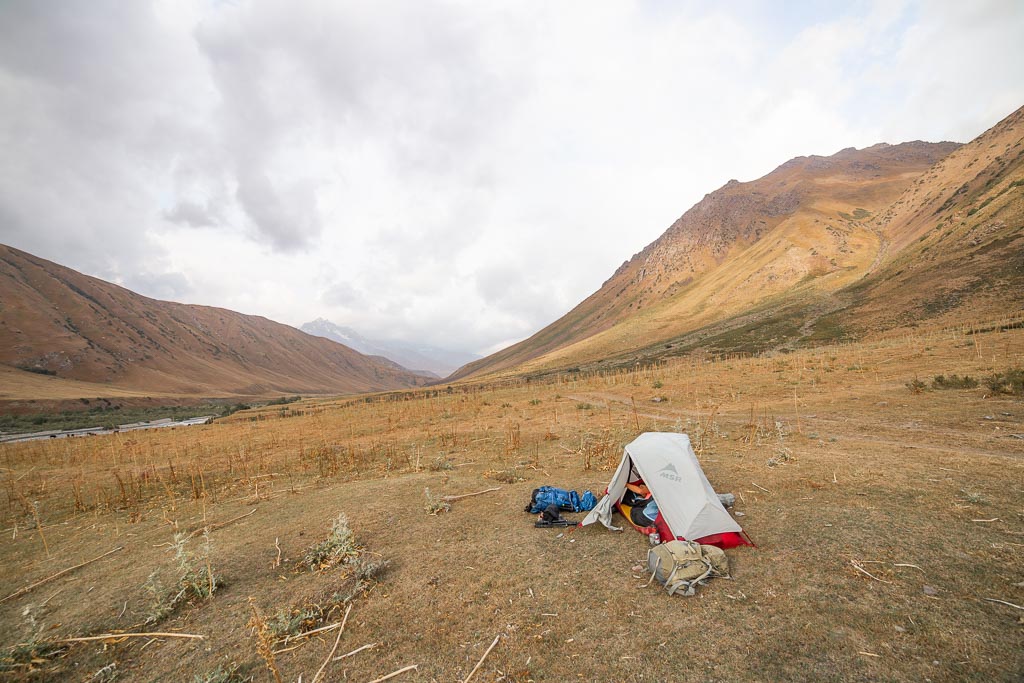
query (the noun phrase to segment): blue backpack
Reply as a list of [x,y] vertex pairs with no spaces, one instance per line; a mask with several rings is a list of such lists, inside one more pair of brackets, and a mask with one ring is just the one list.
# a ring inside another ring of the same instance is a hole
[[523,510],[532,513],[539,513],[552,504],[557,505],[560,510],[574,512],[589,511],[597,504],[596,498],[592,492],[586,491],[582,497],[575,491],[570,491],[550,486],[541,486],[533,491],[530,503]]

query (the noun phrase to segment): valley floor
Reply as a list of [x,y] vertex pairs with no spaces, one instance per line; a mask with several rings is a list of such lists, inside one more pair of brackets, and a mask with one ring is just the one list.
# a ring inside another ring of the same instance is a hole
[[[373,645],[325,666],[323,680],[371,681],[408,666],[394,681],[464,680],[499,635],[473,681],[1019,680],[1024,664],[1024,404],[1020,396],[995,394],[983,383],[974,389],[930,389],[935,375],[984,377],[1022,365],[1024,329],[972,335],[948,331],[764,357],[702,361],[680,358],[656,368],[488,387],[458,386],[363,399],[305,401],[242,412],[208,426],[0,446],[3,479],[0,594],[6,596],[116,548],[123,549],[0,603],[0,666],[11,680],[201,680],[274,680],[261,655],[253,608],[281,630],[270,645],[283,681],[311,681],[335,645],[339,628],[295,639],[300,630],[338,623],[352,606],[333,658]],[[534,487],[549,484],[601,493],[628,440],[649,430],[688,432],[714,488],[737,495],[735,514],[758,547],[729,550],[733,579],[715,579],[691,598],[669,597],[642,573],[647,541],[631,531],[536,529],[523,509]],[[328,536],[339,513],[345,513],[363,560],[312,572],[302,558]],[[173,540],[178,531],[199,575],[223,580],[211,598],[194,597],[161,614],[178,579]],[[205,638],[145,637],[58,643],[58,639],[114,632],[180,632]],[[426,514],[439,497],[495,489],[451,502],[449,512]],[[304,614],[304,625],[281,626],[284,618]]]

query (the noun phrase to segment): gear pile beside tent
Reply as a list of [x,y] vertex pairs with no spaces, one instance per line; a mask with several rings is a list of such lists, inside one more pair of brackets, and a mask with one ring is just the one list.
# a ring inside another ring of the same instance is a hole
[[724,548],[753,545],[741,528],[727,511],[706,477],[696,457],[687,435],[677,433],[649,432],[641,435],[625,447],[623,457],[604,496],[583,520],[582,527],[599,521],[611,530],[622,530],[612,524],[613,509],[618,508],[628,521],[631,517],[621,504],[629,484],[645,484],[656,504],[657,515],[651,527],[636,526],[641,533],[650,534],[659,533],[660,541],[687,540]]

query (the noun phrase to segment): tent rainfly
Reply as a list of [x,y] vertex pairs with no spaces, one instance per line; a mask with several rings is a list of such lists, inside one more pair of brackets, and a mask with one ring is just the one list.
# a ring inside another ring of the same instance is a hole
[[626,484],[643,480],[657,503],[659,512],[654,526],[642,531],[649,533],[658,532],[663,542],[674,539],[693,540],[705,544],[728,548],[744,545],[752,545],[736,522],[726,510],[703,472],[686,434],[649,432],[641,435],[625,447],[624,454],[604,497],[582,522],[581,527],[599,521],[611,530],[621,530],[611,524],[613,508],[620,503],[626,490]]

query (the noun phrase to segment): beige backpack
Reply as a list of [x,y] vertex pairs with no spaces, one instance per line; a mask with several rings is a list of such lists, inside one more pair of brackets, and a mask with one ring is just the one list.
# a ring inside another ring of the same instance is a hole
[[655,578],[664,586],[670,596],[680,591],[683,596],[693,596],[696,587],[710,578],[729,576],[728,559],[723,550],[714,546],[704,545],[691,541],[674,540],[652,547],[648,552],[648,569],[652,574],[648,586]]

